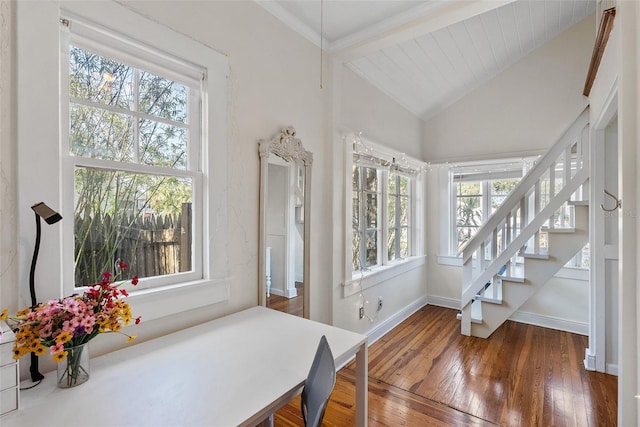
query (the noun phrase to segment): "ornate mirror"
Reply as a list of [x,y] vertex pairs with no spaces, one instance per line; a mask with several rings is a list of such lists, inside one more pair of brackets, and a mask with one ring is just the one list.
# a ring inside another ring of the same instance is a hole
[[305,150],[293,127],[286,127],[271,139],[259,141],[260,169],[260,190],[259,281],[259,304],[265,306],[309,318],[310,238],[311,167],[313,159],[312,153]]

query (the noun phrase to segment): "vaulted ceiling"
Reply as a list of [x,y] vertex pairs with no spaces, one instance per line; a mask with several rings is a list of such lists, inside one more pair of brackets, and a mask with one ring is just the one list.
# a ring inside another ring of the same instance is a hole
[[267,0],[257,2],[309,40],[341,60],[352,70],[418,117],[428,119],[541,46],[545,43],[595,11],[596,0],[486,0],[482,1],[440,0],[421,1],[409,0],[386,1],[378,0]]

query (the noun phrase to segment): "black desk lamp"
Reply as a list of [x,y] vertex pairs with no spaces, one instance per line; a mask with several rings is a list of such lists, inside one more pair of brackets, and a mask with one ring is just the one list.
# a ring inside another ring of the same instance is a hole
[[[62,216],[50,208],[44,202],[40,202],[30,207],[35,211],[36,229],[36,237],[34,251],[31,264],[29,283],[32,308],[37,304],[34,279],[36,263],[39,250],[41,234],[41,218],[44,218],[47,223],[51,225],[61,220]],[[38,371],[38,358],[35,353],[32,352],[30,370],[32,381],[39,381],[45,377]]]

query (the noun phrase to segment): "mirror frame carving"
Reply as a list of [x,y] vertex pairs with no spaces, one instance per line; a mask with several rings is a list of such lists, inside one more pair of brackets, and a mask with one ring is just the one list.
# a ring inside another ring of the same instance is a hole
[[268,185],[268,161],[271,153],[290,163],[296,163],[301,162],[304,167],[304,224],[303,265],[303,317],[310,318],[310,295],[309,290],[310,286],[310,243],[311,239],[310,228],[311,176],[311,171],[313,159],[313,154],[305,149],[300,139],[296,137],[296,130],[292,125],[282,129],[280,133],[268,140],[258,140],[260,161],[259,226],[259,248],[258,271],[259,278],[258,297],[258,304],[266,307],[266,237],[267,233],[266,226],[266,201]]

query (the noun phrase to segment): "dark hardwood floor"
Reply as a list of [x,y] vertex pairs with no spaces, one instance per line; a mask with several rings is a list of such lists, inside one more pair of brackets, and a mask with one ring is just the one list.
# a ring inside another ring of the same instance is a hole
[[[587,337],[579,335],[508,321],[487,340],[460,335],[460,325],[455,310],[427,305],[391,331],[369,348],[369,425],[374,426],[485,426],[490,425],[513,426],[615,426],[617,413],[617,377],[605,374],[586,371],[583,365],[584,352],[587,345]],[[354,426],[355,373],[352,365],[348,365],[338,373],[336,386],[327,409],[323,426]],[[302,426],[298,398],[277,412],[275,418],[275,426]]]
[[287,298],[279,295],[271,294],[267,299],[267,307],[275,310],[280,311],[298,316],[303,317],[304,301],[304,288],[300,282],[296,282],[297,297]]

